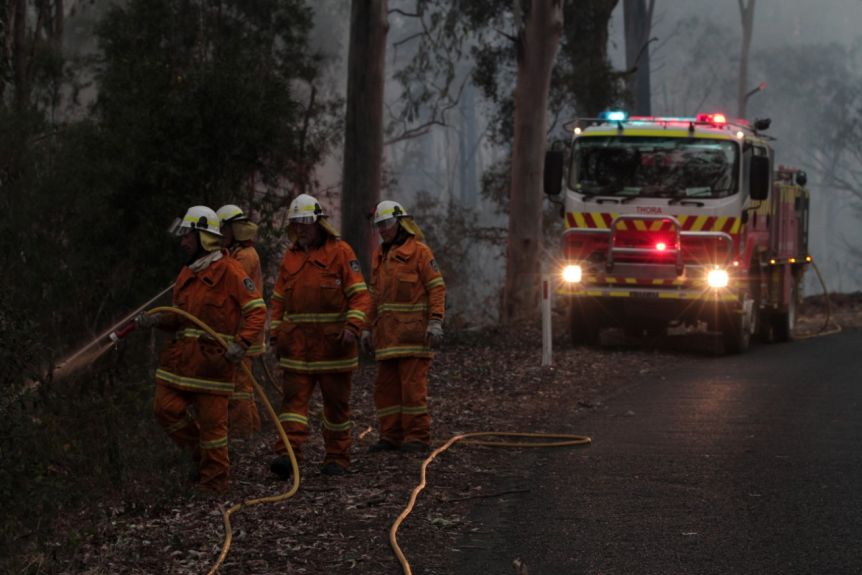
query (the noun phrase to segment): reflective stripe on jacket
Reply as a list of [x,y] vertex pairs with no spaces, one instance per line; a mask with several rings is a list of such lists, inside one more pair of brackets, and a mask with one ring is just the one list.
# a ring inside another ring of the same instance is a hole
[[280,366],[289,371],[304,373],[337,372],[351,371],[358,366],[357,344],[342,346],[339,336],[345,328],[358,335],[367,324],[367,316],[370,311],[371,300],[354,251],[346,242],[329,236],[322,245],[307,252],[297,246],[287,250],[283,258],[271,301],[272,317],[271,326],[272,336],[276,336]]
[[382,246],[377,246],[372,259],[372,291],[374,305],[372,311],[373,335],[376,360],[383,360],[398,357],[433,357],[433,352],[426,344],[426,329],[429,318],[443,320],[445,308],[445,285],[439,269],[435,262],[431,249],[411,235],[401,245],[394,245],[384,254]]
[[[186,266],[181,270],[173,291],[173,305],[195,316],[218,333],[228,335],[229,339],[247,346],[258,339],[263,331],[266,318],[265,304],[257,287],[234,259],[224,256],[196,274]],[[156,378],[168,386],[190,391],[229,395],[234,391],[234,365],[224,358],[224,348],[188,320],[172,316],[168,324],[176,330],[174,340],[167,343],[162,352]]]
[[[260,259],[252,241],[245,241],[237,243],[230,251],[231,256],[239,262],[241,266],[246,273],[252,280],[259,291],[263,295],[264,287]],[[264,338],[264,333],[262,332],[259,338],[248,348],[247,355],[251,357],[260,355],[265,351]]]

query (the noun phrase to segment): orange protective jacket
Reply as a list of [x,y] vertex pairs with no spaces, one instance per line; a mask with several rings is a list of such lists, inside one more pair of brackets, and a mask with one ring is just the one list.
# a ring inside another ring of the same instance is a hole
[[[237,242],[230,250],[231,256],[238,261],[245,272],[252,280],[260,292],[263,293],[263,280],[260,259],[252,241]],[[261,355],[265,349],[264,342],[264,335],[262,332],[261,335],[248,350],[247,355],[251,357]]]
[[430,248],[411,235],[402,244],[391,246],[385,255],[381,246],[377,246],[372,257],[372,294],[374,304],[371,319],[373,326],[373,338],[376,360],[382,360],[403,357],[433,357],[433,352],[426,344],[426,330],[429,319],[443,320],[445,309],[445,284]]
[[[247,348],[260,339],[266,320],[266,307],[258,288],[233,258],[222,257],[199,272],[194,272],[187,266],[181,270],[173,290],[173,305],[197,317],[229,342],[234,341]],[[186,319],[172,314],[162,327],[175,330],[174,339],[166,344],[161,354],[159,368],[156,372],[156,381],[187,391],[228,395],[234,391],[235,365],[224,358],[225,349],[206,333]]]
[[347,243],[329,235],[322,245],[307,252],[297,246],[288,249],[283,258],[271,301],[271,337],[276,337],[280,366],[289,371],[301,373],[344,372],[354,370],[358,365],[357,344],[342,345],[338,335],[346,328],[358,335],[366,324],[371,305],[371,300],[354,251]]

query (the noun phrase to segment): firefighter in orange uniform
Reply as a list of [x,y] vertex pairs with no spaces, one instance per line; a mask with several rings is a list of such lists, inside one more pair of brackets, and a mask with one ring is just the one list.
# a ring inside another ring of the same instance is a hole
[[[352,376],[358,365],[358,340],[370,310],[370,296],[353,249],[338,237],[317,200],[304,193],[291,202],[288,214],[288,234],[291,244],[283,258],[272,298],[271,334],[284,375],[283,400],[279,418],[298,458],[302,458],[302,446],[308,438],[308,406],[315,384],[320,385],[324,408],[322,425],[326,455],[320,472],[329,475],[343,475],[350,464],[348,451],[352,441],[349,403]],[[275,448],[280,455],[269,464],[272,472],[286,479],[292,475],[290,460],[284,453],[284,446],[279,443]]]
[[[253,242],[258,226],[251,221],[237,205],[228,204],[223,206],[216,212],[219,218],[220,228],[223,238],[222,244],[234,259],[238,261],[243,269],[262,293],[263,283],[260,259]],[[231,433],[241,437],[247,437],[259,431],[261,426],[260,417],[254,397],[253,383],[244,370],[236,369],[236,388],[229,402],[229,427]],[[264,349],[262,333],[261,338],[250,346],[242,361],[251,371],[253,358],[261,355]]]
[[369,449],[373,452],[399,449],[410,452],[427,452],[430,448],[430,417],[427,400],[427,376],[434,349],[442,343],[445,302],[445,285],[430,248],[424,243],[421,231],[400,203],[388,200],[379,203],[372,217],[382,240],[372,256],[372,276],[371,287],[373,302],[371,318],[373,332],[363,331],[360,344],[367,353],[373,352],[378,365],[374,396],[380,427],[380,440]]
[[140,327],[158,327],[174,332],[174,337],[163,349],[157,371],[154,409],[157,420],[176,443],[192,452],[197,468],[193,475],[198,489],[221,493],[228,489],[229,464],[228,449],[228,401],[234,390],[235,373],[238,364],[263,331],[266,319],[265,305],[258,288],[235,260],[222,251],[217,213],[204,206],[192,206],[177,227],[183,250],[189,255],[188,263],[181,269],[173,290],[173,305],[200,319],[229,342],[227,350],[188,320],[170,313],[142,314],[135,320]]

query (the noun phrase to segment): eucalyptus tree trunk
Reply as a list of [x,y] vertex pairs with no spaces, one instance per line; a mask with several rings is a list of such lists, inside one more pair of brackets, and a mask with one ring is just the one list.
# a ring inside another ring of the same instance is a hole
[[742,26],[742,42],[740,58],[739,78],[738,87],[738,109],[737,116],[740,118],[745,118],[747,110],[748,76],[748,65],[753,26],[753,19],[756,0],[738,0]]
[[631,97],[633,106],[631,112],[637,115],[651,115],[650,76],[650,59],[649,46],[653,11],[656,0],[623,0],[624,20],[626,67],[629,74],[627,78],[627,87]]
[[543,256],[542,243],[543,172],[547,125],[546,111],[548,106],[551,73],[563,28],[563,0],[522,0],[516,3],[516,16],[524,15],[519,31],[517,50],[517,76],[515,93],[514,135],[512,152],[506,284],[503,296],[501,319],[507,321],[530,317],[539,309],[540,260]]
[[354,248],[366,277],[370,274],[371,230],[367,215],[380,199],[383,144],[383,104],[386,37],[388,28],[387,15],[387,0],[352,0],[349,51],[342,193],[342,233],[344,238]]

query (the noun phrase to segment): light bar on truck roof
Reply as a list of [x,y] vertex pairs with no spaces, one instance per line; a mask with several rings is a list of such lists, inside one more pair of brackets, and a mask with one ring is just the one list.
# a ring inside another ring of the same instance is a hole
[[701,123],[706,123],[714,125],[726,125],[728,121],[726,116],[721,113],[711,113],[709,114],[698,114],[696,118],[696,122]]
[[608,110],[603,112],[599,115],[600,119],[607,121],[616,122],[626,121],[628,118],[628,113],[622,110]]

